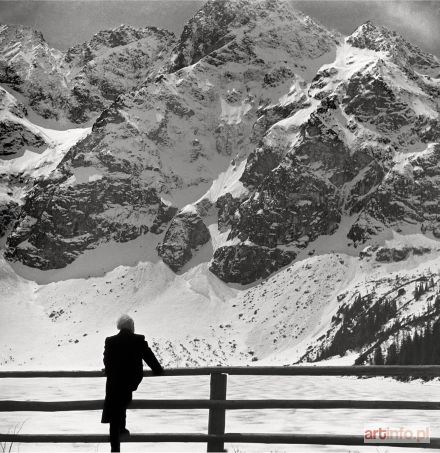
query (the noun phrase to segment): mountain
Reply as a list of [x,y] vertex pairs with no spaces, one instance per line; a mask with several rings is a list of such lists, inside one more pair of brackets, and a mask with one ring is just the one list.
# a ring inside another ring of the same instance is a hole
[[[122,25],[112,30],[104,30],[93,36],[91,40],[63,52],[49,47],[41,33],[24,26],[3,24],[0,28],[0,82],[2,86],[0,90],[0,156],[5,156],[0,166],[0,189],[4,194],[0,199],[0,210],[3,214],[0,223],[0,237],[4,235],[11,224],[17,217],[26,196],[37,180],[44,179],[60,162],[69,148],[83,135],[86,128],[78,128],[78,123],[86,126],[97,118],[103,109],[108,106],[122,93],[139,85],[165,61],[175,38],[170,32],[152,27],[140,29]],[[71,128],[62,134],[56,131]]]
[[[284,101],[284,115],[299,109],[306,103],[305,80],[326,59],[330,60],[335,52],[337,41],[335,37],[310,19],[292,9],[288,2],[279,2],[279,8],[266,9],[266,3],[245,2],[248,11],[254,12],[249,21],[234,21],[235,14],[243,14],[242,2],[227,2],[226,25],[221,23],[230,38],[227,44],[209,53],[195,63],[173,72],[163,72],[137,89],[120,96],[94,123],[92,133],[69,151],[51,177],[35,186],[22,211],[18,226],[9,237],[7,256],[24,264],[43,269],[60,268],[71,262],[83,251],[112,240],[124,242],[149,233],[145,240],[163,232],[178,209],[202,196],[221,173],[227,170],[233,159],[237,164],[247,157],[269,124],[253,127],[262,111],[274,103],[292,87],[292,93]],[[174,62],[181,59],[191,30],[195,42],[205,28],[213,6],[222,7],[222,3],[208,2],[185,29],[172,55]],[[168,242],[158,249],[169,265],[173,260]],[[204,204],[204,210],[208,212],[215,199]],[[266,123],[275,121],[276,113]],[[187,251],[187,259],[193,255]]]
[[[39,33],[18,27],[1,29],[10,44],[3,56],[0,120],[3,129],[0,185],[4,258],[0,265],[0,287],[11,315],[24,307],[16,301],[30,296],[36,332],[48,330],[47,346],[60,361],[81,349],[86,356],[103,332],[95,319],[101,319],[107,330],[120,310],[135,312],[142,323],[150,323],[155,346],[168,364],[183,358],[185,364],[261,362],[268,363],[326,360],[368,363],[378,349],[384,354],[406,334],[412,334],[440,316],[438,277],[440,270],[440,216],[438,200],[440,193],[440,61],[395,33],[368,21],[346,38],[331,32],[283,0],[209,0],[190,20],[177,41],[166,31],[123,26],[96,34],[90,41],[62,53],[49,48]],[[36,84],[50,94],[49,83],[62,87],[60,96],[32,98],[30,87]],[[26,364],[40,353],[17,348],[12,354]],[[46,103],[53,114],[52,123],[41,123]],[[74,121],[83,127],[66,129]],[[29,54],[37,61],[34,72]]]
[[90,131],[90,128],[77,128],[61,131],[45,128],[32,123],[28,118],[29,110],[5,89],[0,86],[0,127],[1,133],[0,144],[0,245],[4,243],[10,229],[18,217],[27,194],[31,191],[36,181],[44,179],[54,170],[70,147]]
[[21,25],[0,25],[0,36],[1,48],[0,55],[0,83],[11,90],[30,108],[41,117],[68,124],[82,124],[92,121],[121,94],[139,85],[149,74],[154,72],[168,57],[168,49],[173,45],[174,37],[170,32],[152,27],[140,29],[122,25],[112,30],[102,31],[93,36],[91,40],[63,52],[49,47],[41,33]]
[[[224,280],[247,283],[265,275],[267,264],[263,262],[259,276],[250,264],[255,262],[254,252],[258,247],[273,255],[271,271],[286,265],[286,253],[290,253],[290,262],[302,250],[324,235],[331,237],[338,229],[344,229],[345,243],[354,249],[379,241],[392,230],[409,233],[424,231],[439,235],[437,202],[438,192],[439,112],[439,79],[430,76],[440,71],[439,60],[416,49],[397,36],[366,23],[338,47],[335,61],[321,67],[308,89],[310,108],[301,110],[274,124],[263,137],[262,144],[250,156],[240,180],[248,190],[248,195],[236,205],[230,203],[235,215],[230,217],[228,243],[216,250],[211,269]],[[246,278],[240,267],[252,269],[252,275]],[[341,244],[335,244],[333,250],[341,250]],[[412,61],[420,63],[414,70]]]

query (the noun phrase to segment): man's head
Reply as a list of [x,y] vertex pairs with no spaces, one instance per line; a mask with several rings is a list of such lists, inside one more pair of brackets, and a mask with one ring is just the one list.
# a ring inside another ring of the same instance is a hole
[[133,333],[134,333],[134,323],[133,319],[129,316],[125,314],[120,316],[117,322],[117,328],[120,330],[126,329]]

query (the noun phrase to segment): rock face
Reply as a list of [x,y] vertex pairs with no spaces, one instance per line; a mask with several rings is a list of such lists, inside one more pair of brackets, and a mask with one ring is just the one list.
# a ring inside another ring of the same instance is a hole
[[243,241],[250,240],[256,244],[268,247],[274,247],[307,237],[307,240],[312,240],[322,234],[331,234],[340,220],[341,214],[338,208],[338,200],[333,186],[318,178],[305,167],[301,165],[295,158],[289,162],[285,161],[275,168],[270,176],[263,181],[253,195],[239,206],[238,210],[239,214],[237,222],[233,223],[229,238],[239,237]]
[[376,261],[381,262],[396,262],[404,260],[408,258],[411,254],[416,255],[422,255],[431,252],[431,249],[426,247],[410,247],[394,248],[380,247],[376,253]]
[[248,284],[253,282],[260,278],[266,278],[273,272],[290,263],[295,257],[294,252],[286,252],[279,249],[251,245],[241,244],[237,246],[222,246],[215,251],[210,270],[220,278],[225,281],[235,283]]
[[159,255],[163,260],[173,271],[177,271],[192,258],[194,252],[198,247],[207,243],[210,239],[210,234],[208,229],[199,215],[195,212],[182,212],[174,217],[165,235],[162,243],[158,246],[157,250]]
[[0,238],[4,237],[4,236],[12,225],[14,221],[18,219],[20,208],[18,204],[13,202],[9,202],[5,204],[0,204]]
[[409,156],[403,164],[394,167],[382,180],[377,190],[365,199],[362,211],[349,233],[349,237],[358,242],[364,242],[386,226],[397,228],[415,227],[423,232],[430,231],[435,232],[439,225],[439,217],[440,213],[436,202],[434,202],[440,194],[438,185],[439,177],[438,161],[440,149],[439,144],[428,146],[424,152],[416,155]]
[[40,150],[48,145],[40,135],[34,134],[28,129],[22,125],[5,119],[5,120],[0,121],[0,156],[5,156],[19,154],[25,147],[28,149]]
[[104,175],[99,171],[99,160],[93,169],[84,165],[85,153],[90,142],[87,137],[68,152],[72,154],[69,159],[62,162],[51,177],[38,182],[28,196],[22,210],[18,225],[8,238],[7,257],[19,260],[28,266],[47,269],[64,267],[75,259],[80,253],[105,241],[127,242],[151,231],[159,232],[163,230],[163,225],[170,221],[176,210],[164,203],[153,189],[144,186],[124,174],[123,169],[109,156],[103,156],[113,174]]
[[169,56],[168,52],[174,41],[174,36],[169,32],[152,27],[140,29],[122,25],[114,29],[99,32],[88,42],[76,46],[64,52],[49,47],[40,32],[19,25],[1,25],[0,30],[0,40],[2,49],[0,53],[0,82],[24,96],[30,108],[40,116],[61,121],[68,121],[79,124],[87,122],[94,118],[120,94],[137,86],[149,75],[159,68]]

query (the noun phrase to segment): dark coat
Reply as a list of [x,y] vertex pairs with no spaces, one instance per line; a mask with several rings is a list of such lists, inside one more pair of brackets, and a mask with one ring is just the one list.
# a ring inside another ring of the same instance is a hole
[[137,389],[143,377],[143,359],[156,375],[164,371],[157,359],[145,340],[145,336],[135,334],[126,329],[122,329],[117,335],[106,338],[105,342],[104,357],[105,373],[107,377],[106,386],[106,394],[102,419],[102,423],[109,423],[112,417],[119,416],[121,410],[125,410],[132,399],[132,392]]

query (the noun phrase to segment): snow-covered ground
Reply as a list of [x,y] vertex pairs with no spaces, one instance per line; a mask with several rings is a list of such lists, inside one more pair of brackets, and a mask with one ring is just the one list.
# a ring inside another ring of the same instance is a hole
[[[228,376],[228,399],[297,399],[352,399],[417,400],[440,401],[440,385],[439,381],[426,383],[417,382],[409,383],[396,382],[387,378],[362,379],[352,378],[318,377]],[[339,434],[362,435],[364,426],[375,424],[385,427],[407,425],[430,426],[432,437],[440,437],[440,422],[436,411],[332,410],[294,410],[227,411],[226,422],[226,432]],[[87,379],[10,379],[2,381],[2,399],[32,400],[43,400],[102,399],[104,390],[104,378]],[[0,413],[0,432],[7,432],[22,424],[21,433],[107,433],[108,425],[100,424],[100,411],[80,412],[34,413],[30,412]],[[127,425],[133,433],[170,432],[207,433],[208,410],[132,410],[128,412]],[[135,395],[137,399],[209,398],[209,377],[161,377],[146,378]],[[350,453],[358,452],[373,453],[416,452],[422,449],[366,447],[226,444],[228,452],[327,452]],[[20,444],[13,451],[27,452],[66,451],[109,451],[109,444],[42,444],[38,445]],[[167,452],[172,451],[201,452],[206,451],[206,444],[123,444],[123,451],[136,451]]]

